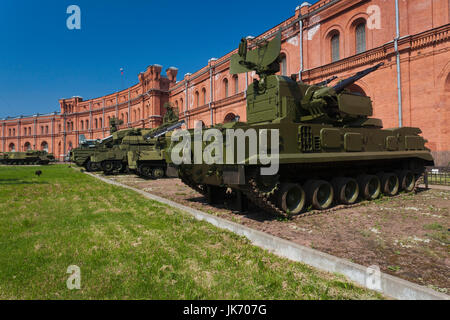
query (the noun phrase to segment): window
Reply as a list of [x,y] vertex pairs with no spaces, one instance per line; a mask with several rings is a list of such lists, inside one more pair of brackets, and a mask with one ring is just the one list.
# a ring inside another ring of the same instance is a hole
[[332,62],[338,61],[340,58],[340,45],[339,43],[340,39],[339,34],[336,34],[332,36],[331,41],[331,54]]
[[44,141],[45,142],[42,142],[41,146],[41,150],[48,152],[48,143]]
[[226,99],[229,95],[228,84],[228,79],[225,78],[223,81],[224,89],[224,96]]
[[11,136],[12,132],[10,128],[9,131],[9,136]]
[[93,121],[95,121],[95,127],[97,130],[98,126],[98,122],[97,118]]
[[84,130],[84,122],[85,121],[81,120],[81,130]]
[[86,120],[86,130],[90,129],[89,128],[89,120]]
[[287,63],[286,56],[287,55],[283,54],[281,56],[281,64],[280,62],[281,70],[281,75],[286,76],[287,74]]
[[13,136],[16,136],[16,132],[14,127],[13,132]]
[[16,150],[15,151],[15,147],[14,143],[10,143],[9,147],[9,151],[11,152],[15,152]]
[[236,74],[233,78],[234,82],[234,93],[237,94],[239,93],[239,82],[238,77]]
[[48,126],[46,126],[45,129],[45,133],[48,134],[49,130],[48,131]]
[[100,128],[103,128],[102,123],[102,118],[99,119]]
[[26,142],[24,146],[24,150],[26,151],[31,150],[31,144],[28,142]]
[[199,105],[199,93],[197,90],[195,93],[195,104],[197,108]]
[[206,90],[204,87],[202,90],[202,97],[203,105],[206,105]]
[[366,26],[365,22],[363,23],[358,24],[355,30],[356,40],[356,54],[364,52],[366,49]]

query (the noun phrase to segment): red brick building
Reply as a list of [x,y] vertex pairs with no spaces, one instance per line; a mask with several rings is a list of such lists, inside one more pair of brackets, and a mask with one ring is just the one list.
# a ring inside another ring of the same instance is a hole
[[[384,62],[384,66],[374,73],[357,82],[351,89],[371,96],[374,104],[374,116],[382,119],[386,127],[406,126],[421,127],[438,165],[446,165],[450,160],[450,0],[322,0],[313,5],[304,3],[296,8],[294,15],[255,38],[270,38],[277,30],[282,29],[282,64],[280,72],[286,75],[297,73],[305,83],[316,83],[335,75],[342,79],[378,62]],[[180,115],[191,128],[196,120],[208,125],[231,120],[238,115],[245,122],[245,90],[255,75],[251,73],[234,76],[229,75],[229,59],[234,51],[217,59],[213,58],[201,69],[192,74],[186,74],[181,81],[177,81],[177,68],[166,69],[166,75],[161,75],[162,67],[158,65],[150,65],[146,71],[138,75],[139,82],[128,89],[98,98],[84,101],[81,97],[60,100],[61,113],[12,118],[0,120],[0,150],[46,149],[61,157],[69,149],[78,145],[79,134],[83,134],[88,138],[101,138],[108,135],[109,118],[116,117],[124,120],[124,127],[154,127],[160,123],[164,103],[169,101],[179,109]]]

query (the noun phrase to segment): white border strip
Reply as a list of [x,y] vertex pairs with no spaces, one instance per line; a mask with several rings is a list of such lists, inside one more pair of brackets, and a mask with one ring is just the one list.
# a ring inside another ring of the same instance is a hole
[[[255,245],[281,256],[297,262],[301,262],[321,270],[328,272],[342,274],[359,285],[367,288],[366,280],[367,278],[367,267],[297,244],[268,234],[200,211],[138,189],[91,173],[85,172],[89,175],[107,183],[125,188],[136,192],[149,199],[157,201],[191,214],[197,219],[206,221],[219,228],[228,230],[234,233],[247,238]],[[381,290],[378,291],[388,297],[404,300],[449,300],[450,296],[396,277],[381,272]]]

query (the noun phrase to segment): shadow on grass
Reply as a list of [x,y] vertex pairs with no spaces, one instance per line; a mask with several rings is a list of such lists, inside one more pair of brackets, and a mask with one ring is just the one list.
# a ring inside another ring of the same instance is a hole
[[42,184],[48,184],[48,182],[40,181],[24,181],[19,179],[15,179],[13,178],[11,179],[0,179],[0,185],[23,185]]

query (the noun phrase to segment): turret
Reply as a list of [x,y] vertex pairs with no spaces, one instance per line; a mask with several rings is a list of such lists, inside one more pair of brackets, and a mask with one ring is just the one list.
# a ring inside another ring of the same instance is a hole
[[[255,41],[253,50],[249,50],[246,38],[241,40],[237,54],[232,55],[230,63],[230,74],[246,73],[253,70],[258,74],[260,79],[256,80],[247,88],[247,122],[252,123],[289,121],[294,122],[306,122],[327,123],[337,126],[360,126],[367,123],[368,117],[373,116],[372,103],[369,97],[349,92],[345,90],[350,85],[381,67],[383,63],[373,66],[339,82],[331,87],[326,86],[332,81],[336,80],[336,76],[330,78],[315,85],[308,85],[302,82],[298,82],[295,76],[290,77],[275,75],[280,69],[281,30],[269,41],[265,39]],[[377,127],[381,126],[381,121],[374,120],[369,122],[373,126]]]

